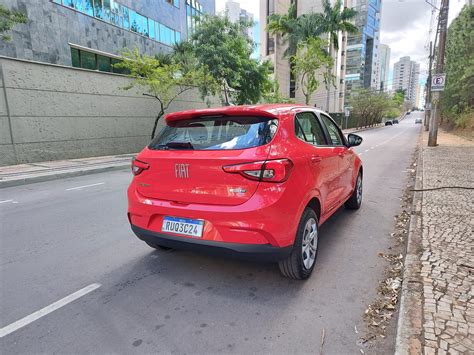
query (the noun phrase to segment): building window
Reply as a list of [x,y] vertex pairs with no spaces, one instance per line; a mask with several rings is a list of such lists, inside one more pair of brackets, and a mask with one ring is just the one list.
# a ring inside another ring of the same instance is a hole
[[275,13],[275,0],[267,0],[267,16],[269,16]]
[[96,53],[89,51],[71,47],[71,54],[72,66],[77,68],[81,68],[91,70],[95,70],[105,72],[110,72],[122,74],[128,74],[127,70],[116,68],[112,65],[119,63],[120,59],[101,54]]
[[196,27],[199,21],[203,14],[203,11],[202,6],[198,1],[194,0],[186,0],[186,12],[187,32],[188,38],[190,38],[194,32]]
[[[119,4],[114,0],[51,0],[55,3],[74,9],[87,15],[95,17],[124,29],[134,32],[164,44],[170,46],[181,41],[181,33],[163,25],[123,5]],[[161,37],[157,29],[160,25],[166,29],[166,42],[161,41]],[[174,0],[173,4],[176,3],[179,8],[179,0]],[[168,31],[171,34],[168,36]]]
[[266,54],[269,55],[273,54],[275,51],[275,38],[272,36],[267,32],[267,47]]

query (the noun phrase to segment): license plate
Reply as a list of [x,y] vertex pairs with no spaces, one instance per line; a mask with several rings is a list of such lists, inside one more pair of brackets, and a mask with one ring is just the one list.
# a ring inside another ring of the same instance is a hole
[[179,218],[175,217],[165,216],[163,220],[162,231],[165,232],[177,234],[194,237],[200,238],[202,236],[204,221],[200,220],[196,220],[184,218]]

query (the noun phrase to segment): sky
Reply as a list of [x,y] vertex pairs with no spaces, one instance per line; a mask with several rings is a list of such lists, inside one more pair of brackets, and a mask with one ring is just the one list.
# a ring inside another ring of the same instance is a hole
[[[393,65],[401,57],[406,56],[410,56],[412,60],[416,61],[420,63],[420,82],[424,83],[427,77],[429,42],[429,31],[432,15],[432,7],[425,1],[429,1],[438,8],[442,0],[382,0],[381,30],[380,39],[381,43],[387,44],[391,48],[390,71],[389,80],[390,82],[393,69]],[[254,19],[259,20],[259,0],[235,0],[240,3],[242,8],[254,14]],[[449,23],[457,16],[467,0],[450,0]],[[224,12],[226,0],[216,0],[216,12]],[[431,39],[434,40],[434,35],[436,30],[437,18],[437,10],[433,16]]]

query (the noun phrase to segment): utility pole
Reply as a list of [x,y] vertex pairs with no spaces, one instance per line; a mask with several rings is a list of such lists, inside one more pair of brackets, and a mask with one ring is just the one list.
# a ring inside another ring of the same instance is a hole
[[429,69],[427,83],[426,87],[425,112],[425,116],[424,121],[425,131],[428,131],[429,127],[429,123],[432,103],[431,102],[431,92],[432,70],[432,63],[434,55],[433,48],[433,44],[430,40],[429,64]]
[[[440,10],[439,19],[439,47],[437,60],[436,67],[436,74],[442,74],[444,69],[444,63],[447,29],[449,6],[449,0],[442,0],[442,5]],[[440,119],[441,114],[440,109],[440,104],[441,94],[438,90],[432,93],[433,98],[432,103],[434,107],[432,115],[430,120],[429,131],[428,146],[432,147],[437,145],[437,141],[438,127]]]

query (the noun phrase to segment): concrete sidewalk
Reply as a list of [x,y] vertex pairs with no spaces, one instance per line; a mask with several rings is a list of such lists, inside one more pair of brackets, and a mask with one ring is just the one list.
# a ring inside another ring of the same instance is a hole
[[32,183],[52,180],[60,178],[77,176],[82,175],[102,172],[111,170],[124,169],[130,166],[131,159],[137,154],[126,154],[124,155],[105,156],[97,157],[65,160],[34,163],[0,167],[0,188],[8,187]]
[[427,132],[424,132],[420,166],[417,175],[417,189],[422,190],[415,193],[413,217],[410,228],[397,338],[397,354],[423,353],[427,354],[474,354],[474,154],[474,143],[441,130],[438,137],[439,147],[427,147]]

